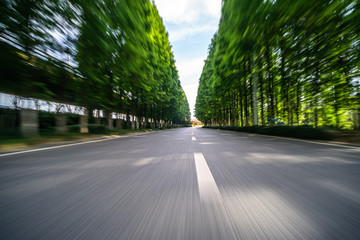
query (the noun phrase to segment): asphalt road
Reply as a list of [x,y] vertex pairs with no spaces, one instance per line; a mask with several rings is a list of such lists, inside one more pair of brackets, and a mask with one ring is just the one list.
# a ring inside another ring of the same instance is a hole
[[360,239],[360,148],[346,147],[217,130],[194,128],[185,128],[129,137],[4,156],[0,156],[0,239],[152,239],[218,240],[223,239]]

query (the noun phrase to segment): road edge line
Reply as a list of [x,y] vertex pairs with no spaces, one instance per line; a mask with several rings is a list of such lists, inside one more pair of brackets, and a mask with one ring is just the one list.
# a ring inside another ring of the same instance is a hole
[[360,146],[348,145],[344,145],[348,143],[340,144],[338,142],[338,144],[331,142],[323,142],[314,140],[310,140],[294,138],[277,136],[271,135],[259,134],[244,132],[240,132],[228,130],[214,129],[215,130],[227,131],[229,132],[241,134],[246,134],[252,136],[260,136],[276,138],[288,140],[290,140],[302,142],[312,143],[324,145],[341,147],[348,148],[360,151]]
[[122,135],[114,136],[109,137],[111,138],[106,138],[102,139],[79,142],[67,144],[55,146],[42,148],[33,149],[16,151],[14,152],[0,154],[0,157],[2,157],[14,155],[18,155],[18,154],[34,152],[48,150],[60,148],[65,147],[67,147],[79,145],[91,143],[102,142],[102,141],[115,140],[115,139],[131,137],[136,136],[148,134],[155,132],[154,130],[153,132],[149,132],[132,134],[125,135],[121,136]]

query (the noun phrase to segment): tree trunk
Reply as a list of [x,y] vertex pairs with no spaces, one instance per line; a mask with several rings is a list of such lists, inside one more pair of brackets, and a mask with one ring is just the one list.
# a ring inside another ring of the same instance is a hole
[[259,81],[259,85],[260,97],[260,101],[261,119],[261,125],[264,126],[265,124],[264,104],[264,97],[263,90],[264,92],[263,86],[263,82],[262,67],[262,61],[260,57],[258,61],[259,75],[258,74]]
[[244,94],[244,107],[245,121],[245,125],[248,126],[249,126],[249,120],[248,103],[248,99],[247,82],[247,72],[246,63],[244,62],[243,66],[244,82],[243,86]]
[[84,116],[83,114],[80,118],[80,132],[83,133],[87,133],[89,132],[88,125],[88,110],[86,109],[84,109]]
[[239,97],[240,95],[238,102],[239,102],[240,110],[239,115],[240,115],[239,119],[240,117],[240,126],[242,127],[244,126],[243,111],[243,104],[242,100],[243,98],[241,86],[239,88]]
[[[271,70],[272,66],[270,55],[270,48],[268,44],[266,46],[265,55],[267,64],[268,82],[268,87],[269,105],[269,112],[268,110],[269,119],[271,120],[275,118],[274,111],[274,81],[273,79]],[[272,120],[269,124],[274,125],[274,123]]]
[[67,132],[66,121],[66,115],[62,113],[57,113],[56,118],[56,132],[60,134],[65,134]]
[[258,117],[257,96],[257,81],[255,57],[255,52],[252,57],[253,75],[252,89],[253,91],[252,95],[253,97],[252,102],[253,100],[253,125],[256,126],[258,125]]
[[319,87],[320,77],[320,71],[318,67],[316,67],[315,74],[315,80],[314,78],[312,85],[313,83],[313,87],[314,93],[312,99],[312,103],[314,110],[313,109],[314,120],[314,124],[316,128],[318,125],[318,97],[319,91],[320,85]]
[[130,115],[129,110],[127,110],[126,117],[126,127],[128,130],[131,126]]
[[40,114],[36,111],[31,109],[21,109],[20,112],[21,127],[21,131],[24,137],[34,137],[38,136],[39,132],[39,118],[38,114]]
[[301,87],[300,83],[301,84],[299,80],[299,77],[297,77],[296,82],[296,120],[298,125],[300,125],[300,120],[301,104]]
[[113,130],[113,123],[112,112],[110,111],[106,111],[107,127],[110,129],[108,130]]

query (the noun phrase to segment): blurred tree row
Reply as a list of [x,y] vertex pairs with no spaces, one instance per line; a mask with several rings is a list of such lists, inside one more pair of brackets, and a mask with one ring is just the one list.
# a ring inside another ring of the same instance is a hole
[[324,0],[313,1],[299,0],[294,1],[286,0],[269,1],[265,0],[224,0],[219,27],[209,47],[209,53],[200,78],[195,110],[197,118],[206,124],[247,126],[252,125],[274,125],[278,123],[293,125],[329,126],[338,128],[347,127],[359,128],[360,110],[360,89],[359,85],[360,51],[360,2],[351,0],[332,1]]
[[[85,107],[92,113],[94,109],[101,110],[108,116],[112,112],[123,113],[141,118],[167,121],[175,123],[184,123],[190,119],[188,102],[180,83],[167,33],[154,3],[149,0],[95,0],[91,1],[81,0],[1,0],[0,5],[3,13],[0,17],[1,56],[0,73],[1,80],[0,91],[28,97],[74,104]],[[56,59],[64,56],[73,60],[71,65]],[[55,58],[49,56],[49,52],[53,56],[60,56]]]

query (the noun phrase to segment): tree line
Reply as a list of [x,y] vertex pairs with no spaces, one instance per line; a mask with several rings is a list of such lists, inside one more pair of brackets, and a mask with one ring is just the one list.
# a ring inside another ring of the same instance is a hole
[[360,44],[360,2],[351,0],[331,1],[324,0],[314,1],[298,0],[294,1],[286,0],[269,1],[265,0],[223,0],[222,12],[218,30],[213,37],[200,79],[195,109],[196,117],[207,125],[227,125],[238,126],[286,124],[291,125],[308,125],[316,127],[323,126],[341,128],[360,128],[360,86],[359,82]]
[[[2,11],[0,18],[1,54],[1,91],[8,93],[47,100],[74,104],[87,108],[90,115],[95,109],[103,111],[106,117],[111,117],[113,112],[135,116],[139,119],[151,119],[159,123],[160,120],[181,124],[191,119],[187,99],[181,86],[168,35],[154,3],[149,0],[134,1],[130,0],[16,0],[12,1],[2,0],[0,4]],[[71,59],[71,64],[56,59],[61,57]],[[59,56],[54,58],[48,55]]]

